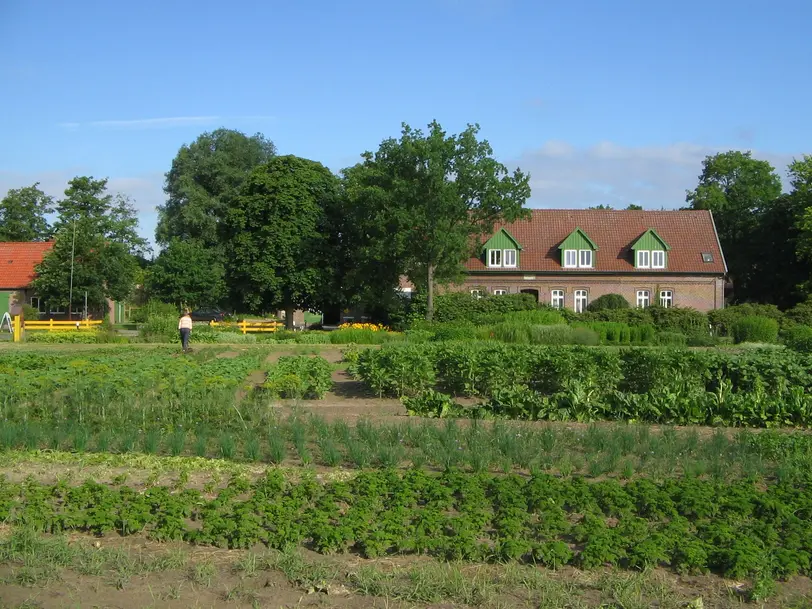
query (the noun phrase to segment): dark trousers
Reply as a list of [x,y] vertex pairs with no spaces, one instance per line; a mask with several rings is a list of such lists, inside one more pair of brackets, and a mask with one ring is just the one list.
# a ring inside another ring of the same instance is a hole
[[189,346],[189,341],[191,330],[186,328],[182,328],[184,329],[180,329],[180,335],[182,346],[183,351],[187,351]]

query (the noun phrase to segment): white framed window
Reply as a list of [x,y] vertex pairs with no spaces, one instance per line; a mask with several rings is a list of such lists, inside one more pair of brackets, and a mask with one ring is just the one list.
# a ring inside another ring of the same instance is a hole
[[564,267],[568,268],[572,268],[577,267],[577,250],[564,250]]
[[473,297],[478,299],[483,297],[483,290],[479,289],[474,289],[470,290],[470,292]]
[[673,291],[669,290],[661,290],[659,296],[659,303],[661,307],[666,308],[671,308],[673,305]]
[[593,252],[590,250],[579,250],[579,267],[586,268],[591,268],[593,265]]
[[32,296],[29,301],[30,305],[36,309],[40,313],[45,313],[45,309],[44,304],[39,297],[34,297]]
[[638,290],[636,293],[636,303],[638,308],[647,308],[650,304],[650,292],[647,290]]
[[653,250],[651,253],[651,268],[665,268],[665,252],[662,250]]
[[507,294],[507,290],[505,289],[494,289],[492,292],[492,294],[498,296],[505,295]]
[[559,289],[555,289],[551,291],[551,306],[557,309],[562,309],[564,306],[564,301],[565,297],[564,290]]
[[490,249],[488,255],[488,267],[502,267],[502,250],[494,249]]
[[65,311],[61,306],[57,305],[52,305],[48,308],[50,308],[49,313],[54,314],[63,314],[66,312]]
[[503,253],[503,267],[517,267],[517,251],[514,249],[505,249]]
[[636,268],[650,268],[650,250],[638,250],[636,254],[637,258],[636,263]]
[[588,304],[588,294],[586,290],[575,290],[574,295],[574,308],[575,312],[579,313],[583,313],[586,309]]

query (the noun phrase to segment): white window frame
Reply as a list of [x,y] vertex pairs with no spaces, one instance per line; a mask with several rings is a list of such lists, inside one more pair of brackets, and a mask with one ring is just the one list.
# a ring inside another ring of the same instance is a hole
[[483,290],[481,289],[471,289],[470,292],[471,296],[477,299],[481,299],[483,296]]
[[[586,249],[584,250],[579,250],[578,263],[579,268],[593,268],[593,254],[592,250]],[[585,257],[589,258],[588,259],[588,263],[584,261]]]
[[502,267],[502,250],[498,249],[489,249],[488,252],[488,267],[495,268]]
[[651,294],[650,290],[636,290],[636,302],[637,308],[648,308],[651,304]]
[[636,253],[636,268],[650,268],[651,256],[650,250],[638,250]]
[[661,290],[659,294],[659,303],[661,307],[666,308],[673,308],[673,290]]
[[651,268],[665,268],[665,250],[651,250]]
[[496,289],[493,289],[492,294],[496,296],[500,296],[505,295],[509,292],[505,289],[500,288]]
[[574,291],[574,311],[577,313],[582,313],[586,311],[588,304],[588,291],[583,289]]
[[[578,251],[574,249],[568,249],[563,252],[564,256],[563,265],[566,268],[576,268],[578,261]],[[571,262],[569,261],[570,255],[572,258]]]
[[565,291],[562,289],[552,289],[551,292],[551,307],[558,309],[563,309],[565,305]]
[[[37,309],[40,314],[45,313],[44,304],[40,298],[35,296],[31,296],[29,300],[29,305]],[[36,300],[36,305],[34,304]]]
[[[510,268],[515,268],[517,265],[517,249],[504,249],[502,256],[503,266]],[[509,262],[509,259],[512,259],[512,262]]]
[[55,309],[49,306],[49,311],[47,311],[51,314],[65,314],[65,310],[60,308]]

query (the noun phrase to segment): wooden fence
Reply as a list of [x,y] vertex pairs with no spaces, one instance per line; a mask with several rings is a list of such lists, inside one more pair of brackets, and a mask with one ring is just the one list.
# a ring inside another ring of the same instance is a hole
[[209,324],[214,327],[231,327],[239,329],[244,334],[250,333],[271,332],[276,332],[285,325],[278,321],[255,321],[251,322],[244,320],[241,322],[217,322],[213,321]]
[[75,321],[61,320],[57,321],[51,319],[47,320],[26,320],[22,323],[25,330],[42,331],[47,331],[51,332],[56,331],[81,330],[95,330],[102,324],[102,320],[73,320]]

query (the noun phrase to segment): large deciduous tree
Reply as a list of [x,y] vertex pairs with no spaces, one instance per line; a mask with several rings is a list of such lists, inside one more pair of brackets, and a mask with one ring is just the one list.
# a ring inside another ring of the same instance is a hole
[[289,155],[276,157],[253,171],[243,185],[239,196],[231,203],[226,216],[225,226],[228,278],[242,305],[255,312],[264,312],[285,309],[287,327],[292,328],[294,310],[318,307],[326,287],[332,284],[334,256],[326,246],[329,218],[327,212],[339,195],[339,180],[329,169],[314,161]]
[[147,250],[146,241],[138,235],[136,213],[129,199],[121,195],[114,196],[107,191],[107,179],[97,180],[91,177],[76,177],[70,181],[64,197],[56,205],[58,216],[55,226],[55,245],[38,267],[33,286],[38,295],[52,306],[66,307],[70,311],[81,310],[86,292],[89,306],[95,309],[103,309],[106,298],[124,300],[131,294],[138,266],[137,257]]
[[396,272],[405,274],[416,285],[427,289],[427,320],[433,316],[433,295],[435,283],[447,283],[461,276],[463,262],[475,252],[482,236],[490,233],[497,221],[511,222],[530,213],[523,207],[530,195],[529,176],[517,169],[511,174],[506,167],[494,159],[492,149],[487,141],[478,139],[479,125],[470,125],[458,135],[447,135],[438,122],[432,121],[426,133],[403,124],[400,138],[383,140],[376,153],[364,153],[362,163],[346,171],[347,195],[360,212],[356,214],[362,224],[361,236],[363,256],[389,270],[392,280],[397,278]]
[[697,188],[687,192],[686,199],[691,209],[706,209],[712,211],[720,240],[734,285],[737,300],[757,300],[762,298],[758,284],[760,274],[772,271],[761,247],[760,225],[765,215],[781,194],[782,189],[780,177],[769,162],[752,158],[751,152],[730,151],[706,157],[703,163],[703,170]]
[[45,216],[52,211],[53,199],[38,188],[39,182],[31,186],[9,190],[6,196],[0,202],[0,241],[38,241],[46,239],[50,234],[50,228]]
[[796,159],[788,166],[788,175],[792,190],[788,197],[795,215],[793,228],[797,231],[797,236],[795,241],[797,258],[801,265],[802,271],[801,281],[799,287],[804,296],[812,294],[812,245],[812,155],[804,155],[800,160]]
[[191,306],[204,306],[219,305],[226,293],[223,264],[215,251],[202,245],[199,241],[193,240],[185,241],[174,238],[155,260],[147,274],[147,293],[163,301]]
[[254,168],[269,161],[277,153],[274,144],[260,133],[250,136],[231,129],[218,129],[201,134],[192,144],[182,146],[173,161],[165,182],[166,203],[159,207],[159,220],[156,231],[156,238],[159,244],[166,245],[174,238],[199,240],[204,246],[219,248],[221,244],[220,226],[226,214],[230,200],[236,195],[244,181]]

